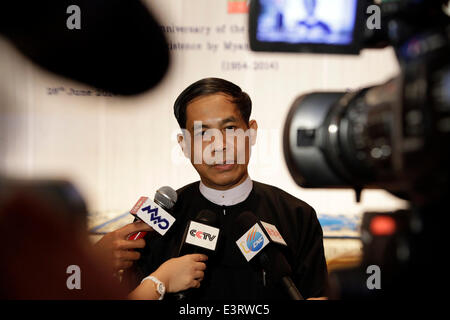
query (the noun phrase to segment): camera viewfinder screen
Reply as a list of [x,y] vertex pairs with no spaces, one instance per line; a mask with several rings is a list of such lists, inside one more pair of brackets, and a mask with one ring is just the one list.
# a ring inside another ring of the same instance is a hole
[[306,43],[338,45],[348,45],[352,43],[357,9],[357,0],[260,0],[261,10],[257,22],[256,37],[258,41],[265,42],[278,42],[296,44]]

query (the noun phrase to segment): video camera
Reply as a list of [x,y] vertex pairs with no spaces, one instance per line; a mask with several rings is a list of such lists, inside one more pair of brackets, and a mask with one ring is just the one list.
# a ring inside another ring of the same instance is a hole
[[[450,186],[449,174],[450,144],[450,19],[444,10],[449,1],[409,0],[375,1],[359,0],[253,0],[249,17],[250,49],[257,51],[341,54],[357,54],[363,49],[393,47],[400,66],[400,73],[385,83],[349,92],[314,92],[301,95],[294,102],[289,111],[283,133],[284,156],[290,173],[298,185],[308,188],[354,188],[359,202],[362,188],[380,188],[409,201],[411,206],[409,210],[390,213],[366,213],[362,226],[363,240],[363,264],[355,270],[338,273],[332,277],[334,284],[334,297],[348,298],[363,297],[386,297],[400,293],[408,295],[409,278],[416,278],[414,286],[430,290],[435,288],[439,282],[436,276],[426,279],[436,266],[436,256],[429,251],[439,252],[442,245],[444,232],[442,219],[447,218],[440,213],[450,212],[448,201]],[[363,274],[375,256],[385,280],[383,294],[368,290],[364,281],[351,282],[347,280],[368,278]],[[379,216],[392,218],[393,232],[374,234],[372,222]]]

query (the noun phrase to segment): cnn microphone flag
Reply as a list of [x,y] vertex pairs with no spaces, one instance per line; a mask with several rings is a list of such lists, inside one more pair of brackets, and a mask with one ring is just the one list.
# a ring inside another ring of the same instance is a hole
[[163,235],[168,231],[175,221],[176,219],[161,207],[155,203],[148,197],[141,197],[133,207],[130,213],[136,216],[141,220],[150,226],[156,231],[160,234]]

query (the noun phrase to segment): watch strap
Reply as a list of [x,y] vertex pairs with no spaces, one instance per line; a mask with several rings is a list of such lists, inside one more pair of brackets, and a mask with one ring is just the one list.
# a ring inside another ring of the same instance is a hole
[[165,287],[164,285],[160,280],[155,277],[150,275],[150,276],[145,277],[141,282],[141,283],[146,280],[150,280],[154,282],[156,285],[156,289],[160,296],[158,300],[162,300],[164,296],[165,292]]

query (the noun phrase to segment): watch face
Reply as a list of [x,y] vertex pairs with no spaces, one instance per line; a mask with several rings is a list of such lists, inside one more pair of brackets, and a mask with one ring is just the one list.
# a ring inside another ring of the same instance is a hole
[[158,286],[158,292],[161,294],[163,294],[165,290],[163,289],[165,289],[163,284],[161,283],[159,283]]

